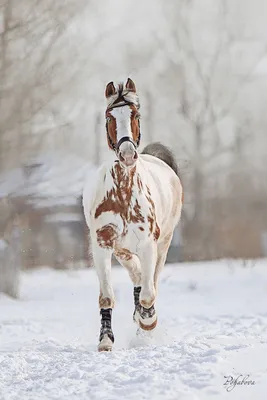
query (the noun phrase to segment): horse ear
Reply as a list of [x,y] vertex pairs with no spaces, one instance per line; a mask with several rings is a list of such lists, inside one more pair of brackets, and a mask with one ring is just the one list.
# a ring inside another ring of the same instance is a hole
[[106,98],[108,98],[116,93],[116,90],[114,85],[113,82],[109,82],[106,87],[105,94]]
[[133,92],[136,93],[136,89],[135,84],[132,79],[128,78],[126,85],[126,89],[128,89],[128,90]]

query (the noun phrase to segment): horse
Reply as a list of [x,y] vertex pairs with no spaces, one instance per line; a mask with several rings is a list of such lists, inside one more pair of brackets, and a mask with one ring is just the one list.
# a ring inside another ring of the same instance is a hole
[[103,163],[97,171],[97,177],[93,185],[91,179],[86,182],[83,193],[83,207],[85,219],[90,232],[92,254],[100,285],[99,303],[101,322],[98,351],[111,351],[114,343],[114,336],[112,328],[112,312],[115,300],[111,280],[111,259],[113,254],[119,263],[126,268],[133,283],[134,307],[133,319],[142,330],[151,331],[157,326],[157,316],[155,308],[159,276],[164,266],[174,230],[180,219],[183,199],[183,191],[175,159],[170,149],[159,142],[148,144],[141,153],[137,152],[141,141],[140,121],[140,106],[135,84],[129,77],[126,82],[117,84],[113,82],[107,84],[105,92],[107,107],[105,111],[107,143],[113,155],[110,160]]

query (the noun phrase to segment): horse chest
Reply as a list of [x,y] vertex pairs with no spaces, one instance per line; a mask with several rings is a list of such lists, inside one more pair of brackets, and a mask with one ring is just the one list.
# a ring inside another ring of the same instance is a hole
[[102,247],[109,248],[119,248],[124,247],[132,251],[134,251],[144,243],[151,237],[155,240],[159,237],[159,230],[156,219],[154,202],[152,200],[149,193],[143,192],[139,189],[137,190],[131,189],[130,194],[126,191],[118,190],[112,188],[98,205],[95,212],[95,220],[97,227],[96,231],[98,244]]

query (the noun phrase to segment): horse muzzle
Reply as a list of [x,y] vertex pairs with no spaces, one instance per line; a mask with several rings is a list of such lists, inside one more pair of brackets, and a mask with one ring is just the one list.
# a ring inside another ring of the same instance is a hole
[[138,154],[136,150],[136,146],[132,139],[127,137],[125,137],[123,141],[118,143],[117,152],[119,160],[124,166],[129,167],[133,166],[138,158]]

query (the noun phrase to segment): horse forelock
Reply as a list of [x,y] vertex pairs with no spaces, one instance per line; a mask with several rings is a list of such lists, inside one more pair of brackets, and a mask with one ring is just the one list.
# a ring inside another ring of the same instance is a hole
[[127,89],[123,83],[118,83],[120,84],[115,85],[116,89],[116,93],[107,98],[107,107],[110,108],[116,104],[119,104],[120,102],[124,103],[125,102],[134,104],[139,110],[140,105],[139,103],[139,99],[138,95],[134,92]]

